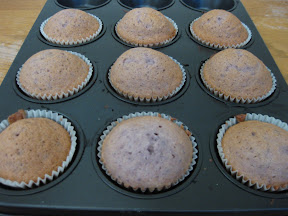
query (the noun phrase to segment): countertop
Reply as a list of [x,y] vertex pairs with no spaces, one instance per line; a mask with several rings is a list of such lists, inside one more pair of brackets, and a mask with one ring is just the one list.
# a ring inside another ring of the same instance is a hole
[[[40,12],[45,4],[46,0],[1,0],[0,13],[0,84],[1,84],[12,63]],[[287,83],[288,83],[288,13],[288,0],[242,0],[242,2],[262,37]]]

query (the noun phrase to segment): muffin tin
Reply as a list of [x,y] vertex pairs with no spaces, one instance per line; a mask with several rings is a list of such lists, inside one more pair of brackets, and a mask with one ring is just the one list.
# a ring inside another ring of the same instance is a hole
[[[229,1],[234,5],[228,8],[224,7],[228,1],[221,1],[216,7],[229,10],[248,26],[252,32],[252,40],[244,48],[256,55],[275,75],[277,82],[276,90],[272,95],[262,102],[254,104],[237,104],[220,99],[210,93],[205,87],[201,80],[199,73],[202,63],[219,50],[206,47],[194,41],[188,31],[190,22],[200,16],[204,12],[189,1],[110,1],[84,0],[80,1],[48,0],[26,39],[0,87],[1,107],[0,122],[19,109],[34,109],[49,110],[59,113],[71,121],[75,128],[78,138],[75,156],[66,171],[56,179],[45,185],[30,189],[13,189],[0,184],[0,212],[7,214],[36,215],[50,215],[54,214],[77,215],[126,215],[232,215],[288,215],[288,191],[275,193],[256,190],[240,183],[227,172],[222,164],[217,152],[216,143],[216,137],[219,129],[227,119],[241,113],[257,113],[271,116],[288,123],[288,87],[279,70],[252,21],[240,1],[234,0]],[[193,134],[198,145],[198,157],[194,170],[184,181],[168,190],[156,193],[143,193],[123,188],[112,181],[101,168],[97,155],[97,144],[104,129],[118,118],[128,114],[142,111],[163,113],[173,117],[184,123]],[[130,8],[143,6],[144,5],[154,7],[177,23],[179,30],[176,40],[164,46],[156,47],[157,50],[176,59],[183,65],[187,73],[187,80],[183,88],[173,97],[164,101],[152,103],[135,102],[120,96],[113,89],[109,83],[107,74],[110,67],[121,54],[133,46],[129,46],[115,38],[114,26]],[[42,101],[30,98],[24,94],[16,84],[16,74],[19,69],[29,57],[42,50],[51,48],[73,51],[84,55],[91,60],[95,72],[86,87],[78,93],[68,98],[50,101]],[[73,46],[64,46],[52,44],[44,39],[38,30],[42,22],[59,11],[69,7],[82,9],[99,17],[103,22],[103,30],[95,40],[85,44]],[[212,1],[194,1],[202,2],[213,9]]]

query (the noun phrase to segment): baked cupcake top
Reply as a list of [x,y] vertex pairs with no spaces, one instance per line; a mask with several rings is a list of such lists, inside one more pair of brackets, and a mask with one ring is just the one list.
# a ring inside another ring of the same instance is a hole
[[52,49],[41,51],[35,54],[31,57],[24,63],[20,72],[18,75],[19,83],[24,91],[28,94],[33,97],[38,95],[42,96],[67,94],[75,88],[78,89],[85,81],[88,75],[89,71],[89,65],[82,59],[78,56],[66,51]]
[[78,9],[65,9],[58,12],[51,17],[46,24],[43,30],[48,37],[60,41],[75,41],[85,39],[90,37],[97,32],[100,27],[99,21],[89,14],[85,12]]
[[187,171],[192,161],[192,154],[193,152],[192,143],[186,132],[175,123],[161,117],[149,116],[141,116],[125,120],[115,126],[104,139],[101,154],[101,159],[106,170],[110,173],[111,177],[128,188],[131,187],[135,190],[140,189],[144,191],[148,188],[151,192],[155,189],[161,190],[164,187],[169,187],[183,176]]
[[71,145],[70,135],[61,125],[49,119],[43,118],[30,118],[19,120],[11,124],[0,133],[0,177],[8,180],[27,183],[31,180],[37,182],[37,177],[44,178],[46,174],[51,175],[53,170],[57,170],[58,166],[62,166],[62,162],[65,161],[69,153]]
[[252,183],[257,183],[260,185],[264,184],[268,188],[272,186],[276,189],[280,187],[288,187],[288,163],[287,165],[288,157],[288,131],[285,130],[273,124],[254,120],[241,122],[230,127],[224,134],[222,141],[223,152],[227,160],[229,165],[231,165],[233,170],[237,170],[239,176],[243,175],[246,180],[250,179]]
[[151,8],[144,7],[142,8],[137,8],[130,11],[125,14],[123,18],[119,21],[116,27],[116,31],[119,37],[123,40],[129,43],[139,45],[137,44],[144,45],[157,45],[163,43],[168,42],[173,39],[177,35],[177,31],[172,23],[160,12],[156,10]]
[[224,10],[215,9],[208,12],[202,15],[198,20],[194,21],[193,26],[192,24],[192,29],[195,35],[198,36],[201,41],[209,42],[211,44],[229,47],[231,47],[245,42],[248,37],[248,33],[246,29],[241,22],[236,16],[231,13]]
[[131,95],[135,98],[138,97],[147,99],[167,96],[173,92],[178,87],[181,85],[183,78],[183,74],[179,64],[178,64],[168,56],[158,51],[156,51],[150,48],[142,48],[140,47],[131,49],[125,52],[119,57],[111,68],[109,78],[112,85],[117,91],[125,95],[126,94]]
[[267,94],[271,90],[273,85],[273,81],[271,76],[271,72],[267,69],[263,62],[251,53],[245,50],[231,48],[219,52],[213,56],[205,63],[202,74],[202,78],[207,88],[211,88],[215,91],[231,97],[241,99],[239,98],[247,99],[258,98],[263,96]]

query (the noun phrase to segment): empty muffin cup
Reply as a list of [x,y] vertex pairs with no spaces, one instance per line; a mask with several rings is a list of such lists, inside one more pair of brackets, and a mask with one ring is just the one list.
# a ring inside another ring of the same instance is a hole
[[65,8],[69,8],[84,9],[92,9],[100,7],[108,3],[111,0],[80,0],[82,1],[76,0],[55,0],[57,4]]
[[236,4],[235,0],[216,0],[218,1],[212,0],[200,0],[202,1],[196,0],[180,0],[184,5],[194,10],[201,11],[207,11],[215,9],[221,9],[229,11],[233,10],[236,6]]
[[118,0],[119,3],[123,6],[131,9],[135,8],[148,7],[152,8],[156,10],[160,10],[165,9],[171,6],[174,2],[174,0],[167,0],[163,1],[155,0],[144,0],[140,1],[134,0]]

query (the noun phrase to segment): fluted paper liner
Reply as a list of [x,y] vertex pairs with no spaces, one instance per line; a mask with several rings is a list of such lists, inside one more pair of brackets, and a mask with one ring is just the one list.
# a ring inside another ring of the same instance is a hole
[[[25,181],[20,182],[8,180],[9,179],[4,179],[0,177],[0,183],[1,183],[8,186],[16,188],[31,188],[34,186],[38,186],[42,183],[45,184],[51,181],[59,176],[68,166],[72,159],[75,152],[77,143],[76,142],[77,138],[76,136],[76,132],[74,129],[73,125],[65,118],[61,115],[57,113],[51,111],[41,110],[27,110],[29,111],[25,111],[26,115],[26,118],[47,118],[53,120],[64,127],[66,129],[70,136],[71,140],[71,148],[68,155],[64,161],[63,161],[61,166],[58,166],[57,170],[53,170],[52,173],[47,173],[43,179],[39,177],[38,177],[36,182],[35,183],[32,179],[27,183],[23,182]],[[3,120],[0,124],[0,133],[6,128],[10,125],[9,124],[7,120]]]
[[124,97],[129,99],[129,100],[138,102],[138,101],[142,102],[146,102],[148,103],[150,102],[163,101],[174,96],[175,95],[181,90],[185,83],[186,79],[186,73],[184,68],[178,61],[173,58],[169,56],[174,62],[178,64],[182,72],[182,79],[180,85],[174,89],[171,93],[170,91],[167,95],[161,96],[163,97],[157,96],[156,98],[152,97],[151,98],[143,97],[136,96],[132,94],[125,93],[119,89],[116,88],[112,83],[110,79],[110,74],[112,66],[109,70],[108,74],[108,78],[109,82],[116,92],[120,95]]
[[267,70],[270,72],[272,80],[272,86],[269,92],[262,96],[255,98],[246,98],[248,99],[233,97],[230,95],[225,95],[219,91],[218,91],[210,86],[204,78],[203,72],[204,66],[205,64],[208,60],[202,64],[200,71],[200,75],[201,79],[208,90],[216,96],[227,101],[244,104],[251,104],[263,101],[264,100],[270,96],[272,95],[276,88],[276,83],[277,83],[276,79],[274,75],[268,67],[266,65]]
[[152,47],[164,45],[169,43],[170,42],[177,36],[178,32],[178,27],[174,20],[173,20],[170,18],[166,16],[165,16],[173,25],[176,30],[176,32],[174,36],[162,42],[160,42],[152,44],[142,44],[140,43],[136,44],[128,41],[123,38],[118,34],[117,30],[117,26],[118,24],[121,20],[121,19],[116,23],[115,28],[116,35],[123,41],[128,44],[135,46],[144,47]]
[[[97,146],[98,153],[97,155],[99,159],[100,164],[102,165],[102,169],[105,170],[106,174],[111,177],[112,180],[116,182],[120,185],[124,187],[125,187],[123,182],[122,182],[118,179],[113,178],[104,165],[101,158],[101,154],[103,142],[105,138],[116,125],[121,122],[131,118],[143,116],[150,116],[159,117],[159,116],[165,119],[172,121],[180,127],[183,127],[183,130],[187,131],[188,130],[190,132],[187,126],[185,126],[182,122],[177,120],[173,120],[171,116],[165,114],[161,114],[156,112],[135,112],[137,113],[132,113],[128,115],[123,116],[122,118],[118,118],[117,120],[113,122],[104,130],[102,135],[100,136],[100,140],[98,143],[98,148]],[[192,160],[190,166],[184,175],[177,180],[178,181],[171,183],[169,186],[165,186],[161,188],[157,188],[151,189],[148,188],[144,190],[142,190],[139,188],[132,188],[135,192],[139,189],[143,192],[147,191],[151,192],[155,191],[159,192],[165,189],[169,189],[171,187],[176,185],[182,181],[193,171],[193,167],[196,163],[196,159],[198,158],[197,153],[198,153],[197,146],[194,136],[191,135],[189,138],[190,138],[193,149]]]
[[248,35],[247,39],[243,42],[242,43],[228,46],[217,44],[211,43],[201,39],[201,38],[197,36],[195,32],[194,32],[192,27],[195,21],[196,21],[201,17],[197,17],[190,25],[189,28],[192,35],[196,40],[205,45],[215,48],[225,49],[230,48],[239,48],[244,46],[250,41],[252,37],[252,33],[250,29],[249,29],[247,25],[246,25],[242,22],[241,22],[243,26],[247,31]]
[[[237,170],[233,170],[231,165],[228,164],[228,160],[225,157],[222,146],[222,140],[225,133],[228,129],[229,128],[237,123],[236,117],[233,117],[228,120],[223,124],[219,130],[219,132],[217,135],[217,147],[221,160],[225,167],[228,172],[239,181],[244,184],[247,184],[248,186],[258,190],[275,192],[276,191],[280,191],[287,190],[288,188],[288,183],[286,187],[282,187],[276,188],[272,186],[270,187],[264,184],[254,183],[253,184],[251,179],[246,179],[244,175],[239,175]],[[257,114],[253,113],[247,113],[246,116],[245,121],[251,120],[255,120],[273,124],[287,131],[288,131],[288,127],[287,123],[283,122],[280,120],[273,117],[270,117],[266,115]]]
[[102,30],[103,26],[103,24],[100,18],[92,14],[88,13],[90,15],[95,18],[98,22],[99,23],[99,27],[97,31],[92,35],[88,37],[80,39],[79,39],[76,41],[67,41],[63,40],[61,41],[54,38],[50,37],[44,32],[44,28],[47,23],[51,17],[47,19],[42,23],[40,27],[40,31],[44,38],[48,41],[52,43],[63,45],[73,45],[82,44],[88,42],[92,40],[98,36]]
[[20,78],[21,68],[22,70],[23,64],[22,66],[17,73],[16,78],[16,80],[17,84],[24,93],[33,98],[35,98],[41,100],[55,100],[65,98],[73,95],[77,93],[83,89],[87,84],[92,76],[93,72],[93,67],[91,61],[86,57],[85,56],[75,52],[70,51],[66,51],[77,56],[83,60],[89,66],[89,70],[87,76],[83,82],[79,85],[75,87],[76,86],[72,86],[70,90],[67,91],[69,92],[60,92],[54,95],[50,94],[46,95],[47,94],[42,95],[42,94],[31,93],[29,92],[21,85]]

